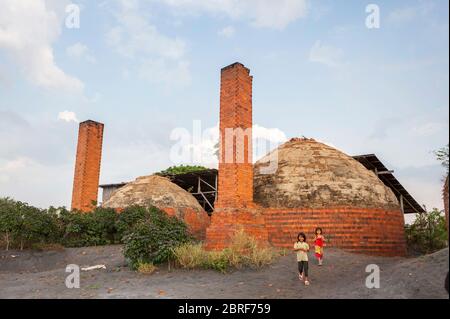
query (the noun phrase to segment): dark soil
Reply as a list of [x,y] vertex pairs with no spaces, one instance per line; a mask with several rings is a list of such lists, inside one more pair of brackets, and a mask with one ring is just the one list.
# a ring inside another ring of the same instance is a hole
[[[327,249],[323,267],[317,266],[313,257],[310,258],[310,286],[306,287],[297,277],[295,255],[282,256],[272,265],[259,270],[246,269],[236,270],[226,274],[204,270],[194,270],[168,269],[167,264],[151,275],[139,274],[128,269],[121,251],[122,246],[104,246],[100,247],[72,248],[55,251],[0,251],[0,298],[188,298],[229,298],[233,299],[260,298],[428,298],[449,298],[444,286],[444,279],[449,269],[447,248],[431,255],[414,258],[396,258],[374,257],[349,253],[335,249]],[[102,264],[106,265],[106,269],[81,271],[80,289],[68,289],[65,285],[66,272],[65,267],[69,264],[76,264],[81,267]],[[365,284],[367,274],[365,270],[368,264],[377,264],[381,271],[380,289],[368,289]]]

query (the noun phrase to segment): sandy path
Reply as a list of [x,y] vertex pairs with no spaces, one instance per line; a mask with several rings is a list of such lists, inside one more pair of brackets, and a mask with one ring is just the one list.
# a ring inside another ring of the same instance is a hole
[[[121,251],[121,246],[106,246],[102,247],[74,248],[61,251],[43,252],[18,251],[0,252],[0,298],[229,298],[234,299],[257,298],[440,298],[449,298],[444,288],[444,278],[449,268],[448,261],[448,248],[432,255],[416,258],[393,258],[373,257],[348,253],[336,249],[327,249],[325,266],[319,267],[312,261],[310,265],[311,286],[305,287],[297,279],[295,255],[281,257],[272,266],[259,270],[244,269],[225,274],[202,270],[196,271],[176,270],[168,271],[166,265],[153,275],[143,275],[130,271],[126,266]],[[84,267],[104,263],[108,269],[81,272],[81,289],[68,289],[65,285],[65,265],[74,263]],[[365,269],[368,264],[377,264],[381,270],[381,289],[368,289],[365,285],[366,274]]]

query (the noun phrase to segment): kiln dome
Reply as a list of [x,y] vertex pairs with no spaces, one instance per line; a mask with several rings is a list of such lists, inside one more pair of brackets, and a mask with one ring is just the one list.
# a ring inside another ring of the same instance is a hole
[[121,209],[134,205],[139,205],[143,206],[150,205],[154,206],[166,212],[170,215],[174,215],[184,220],[194,235],[200,239],[205,236],[206,228],[209,224],[209,216],[194,197],[188,192],[172,182],[167,178],[155,175],[140,177],[115,191],[107,201],[103,205],[103,207]]
[[399,209],[399,203],[393,192],[371,171],[367,169],[355,159],[331,147],[311,139],[295,138],[278,147],[278,169],[272,174],[262,174],[260,169],[267,166],[271,155],[274,151],[257,162],[254,167],[254,201],[265,207],[284,208],[314,208],[347,207],[393,209]]

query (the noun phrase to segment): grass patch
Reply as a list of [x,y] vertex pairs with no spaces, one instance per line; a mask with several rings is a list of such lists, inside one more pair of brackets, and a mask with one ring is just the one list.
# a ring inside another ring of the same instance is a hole
[[140,263],[137,268],[137,271],[140,273],[144,274],[149,275],[153,273],[157,270],[157,268],[154,264],[150,263]]
[[261,245],[253,238],[240,229],[233,237],[229,247],[221,251],[207,251],[203,249],[202,244],[187,243],[179,246],[174,249],[174,255],[177,263],[181,268],[190,269],[211,269],[224,272],[231,268],[239,269],[244,267],[255,268],[260,268],[272,263],[278,254],[273,248]]

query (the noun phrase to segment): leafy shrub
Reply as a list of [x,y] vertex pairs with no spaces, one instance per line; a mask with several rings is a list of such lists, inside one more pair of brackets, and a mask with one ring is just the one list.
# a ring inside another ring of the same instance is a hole
[[7,198],[0,198],[0,233],[5,244],[5,249],[13,248],[20,248],[29,247],[34,243],[49,243],[55,240],[59,236],[56,220],[56,216],[51,212],[30,206],[26,203],[20,202]]
[[125,209],[117,216],[116,227],[117,232],[116,237],[118,241],[122,241],[123,236],[127,234],[138,222],[142,221],[149,220],[151,216],[150,210],[156,208],[149,207],[151,208],[144,207],[135,205],[137,206],[131,206]]
[[174,255],[179,266],[190,269],[198,268],[211,269],[217,270],[223,272],[230,268],[240,268],[244,267],[259,268],[272,263],[276,255],[275,251],[270,247],[263,247],[253,238],[240,229],[234,235],[229,247],[221,251],[205,251],[201,244],[197,244],[189,243],[179,246],[174,249]]
[[[6,249],[31,247],[37,249],[44,249],[51,244],[61,244],[67,247],[76,247],[93,246],[113,244],[122,242],[123,236],[133,231],[141,231],[136,225],[151,220],[151,245],[162,244],[155,256],[151,255],[151,259],[155,258],[156,261],[165,260],[170,256],[173,245],[187,235],[187,227],[176,218],[170,218],[164,213],[153,207],[132,206],[127,208],[119,214],[113,209],[99,207],[88,213],[76,211],[69,211],[63,207],[58,208],[52,207],[46,210],[40,209],[21,202],[15,201],[9,198],[0,198],[0,242]],[[164,237],[168,233],[168,239],[164,241],[156,237]],[[152,254],[157,250],[151,248]]]
[[95,246],[100,245],[113,244],[115,241],[117,213],[113,209],[101,208],[96,208],[93,212],[89,213],[72,212],[66,211],[61,212],[60,217],[65,228],[62,241],[65,246],[72,247]]
[[129,265],[132,269],[137,269],[140,263],[147,263],[160,264],[169,260],[173,255],[173,249],[181,244],[189,242],[191,238],[188,232],[186,224],[182,221],[175,217],[169,216],[165,213],[153,207],[148,209],[149,219],[140,221],[124,236],[123,240],[125,244],[124,249],[124,253]]
[[446,247],[448,244],[448,238],[445,218],[438,209],[434,209],[433,211],[421,214],[416,214],[416,218],[413,224],[404,226],[409,250],[413,252],[424,254],[431,253]]
[[0,233],[2,236],[6,251],[10,249],[12,246],[16,237],[20,235],[20,233],[22,222],[22,214],[21,212],[24,205],[23,203],[14,201],[9,198],[0,198]]

